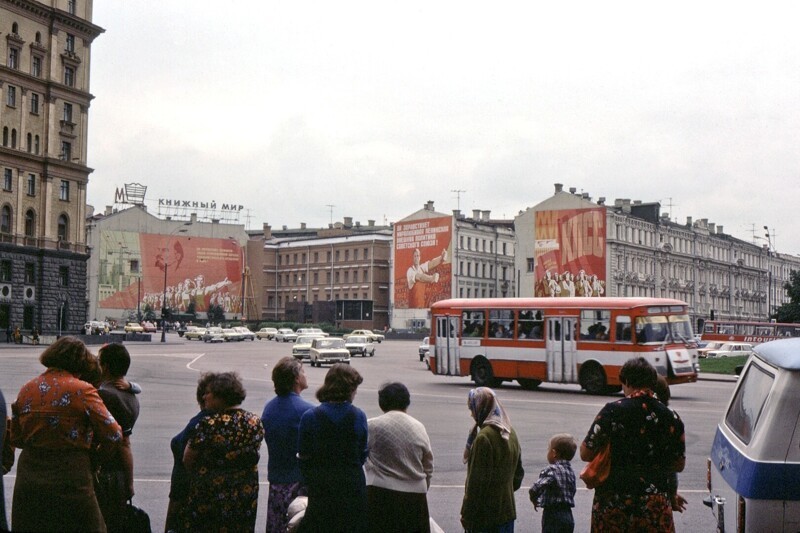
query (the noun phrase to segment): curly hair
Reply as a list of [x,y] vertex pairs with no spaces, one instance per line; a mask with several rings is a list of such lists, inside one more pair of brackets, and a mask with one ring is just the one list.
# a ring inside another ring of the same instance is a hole
[[357,388],[363,381],[362,376],[350,364],[338,363],[332,366],[326,375],[322,386],[317,390],[316,395],[317,399],[321,402],[335,402],[350,401]]
[[57,368],[82,377],[91,381],[93,377],[99,377],[99,366],[96,357],[88,350],[83,342],[75,337],[69,336],[64,336],[57,340],[43,351],[39,359],[41,363],[48,368]]
[[293,389],[297,378],[300,374],[302,370],[302,363],[293,357],[287,356],[279,360],[273,368],[271,377],[274,385],[275,392],[279,397],[290,393]]
[[241,404],[246,397],[246,392],[238,373],[234,372],[224,372],[220,373],[206,373],[201,376],[201,381],[205,378],[209,379],[204,392],[210,392],[216,397],[220,399],[225,405],[229,407]]

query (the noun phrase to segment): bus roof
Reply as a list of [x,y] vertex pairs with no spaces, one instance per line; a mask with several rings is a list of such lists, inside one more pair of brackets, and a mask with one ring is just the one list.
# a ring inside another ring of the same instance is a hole
[[466,299],[462,298],[442,300],[432,304],[431,309],[454,308],[474,309],[489,308],[524,309],[556,308],[593,309],[607,309],[611,308],[628,309],[636,307],[659,306],[689,306],[686,302],[674,299],[637,297],[542,297],[538,298],[482,298]]
[[791,370],[800,370],[800,338],[786,338],[762,343],[752,348],[762,359],[776,367]]

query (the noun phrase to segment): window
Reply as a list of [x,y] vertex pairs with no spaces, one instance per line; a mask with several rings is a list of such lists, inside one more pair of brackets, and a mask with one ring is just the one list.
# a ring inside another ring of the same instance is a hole
[[140,265],[139,260],[135,259],[131,259],[129,263],[130,272],[133,274],[137,274],[140,273]]
[[36,178],[35,174],[29,174],[27,180],[27,194],[30,196],[35,196],[36,188]]
[[12,191],[13,175],[13,170],[6,168],[4,171],[4,176],[3,189],[6,191]]
[[[484,337],[485,322],[484,311],[464,311],[462,314],[462,337]],[[467,297],[469,297],[469,288]]]
[[358,260],[358,249],[354,249],[353,252],[353,260],[356,261]]
[[28,153],[32,152],[33,141],[32,140],[32,134],[28,132],[27,136],[27,140],[26,147]]
[[19,50],[14,47],[9,47],[9,50],[7,66],[13,69],[18,69],[19,61]]
[[11,147],[13,148],[17,148],[17,130],[12,128],[11,133]]
[[534,272],[534,266],[535,264],[534,259],[529,257],[530,258],[526,258],[526,273],[530,273]]
[[64,287],[69,287],[69,267],[65,266],[61,266],[59,269],[59,286]]
[[61,180],[60,190],[60,194],[59,199],[63,201],[69,201],[69,181],[65,180]]
[[76,52],[75,51],[75,36],[72,34],[67,34],[66,37],[66,51],[72,53]]
[[317,263],[319,259],[319,254],[318,252],[314,252],[313,255],[313,259],[314,263]]
[[10,282],[12,279],[12,262],[9,260],[2,260],[0,263],[0,281],[5,282]]
[[349,258],[350,252],[349,254],[350,250],[345,250],[344,253],[344,259],[345,261],[349,261],[350,257]]
[[[60,159],[66,161],[71,161],[71,143],[66,141],[62,141],[61,146],[61,150]],[[69,198],[60,198],[63,200]],[[62,180],[62,190],[63,188],[63,182]]]
[[493,310],[490,310],[489,321],[490,319],[490,337],[497,338],[512,338],[514,326],[513,311],[509,309],[497,309]]
[[749,366],[746,374],[740,379],[741,383],[736,392],[725,419],[725,423],[744,444],[749,444],[752,438],[775,378],[773,375],[764,370],[757,363]]
[[2,207],[2,210],[0,210],[0,233],[11,234],[11,222],[12,218],[11,213],[11,208],[7,205]]
[[8,146],[8,134],[9,132],[8,127],[4,127],[3,130],[3,137],[2,142],[3,146]]
[[31,74],[35,77],[41,77],[42,67],[42,58],[38,56],[33,56],[32,59],[31,70]]
[[587,340],[608,340],[611,311],[607,310],[582,310],[580,314],[580,339]]
[[543,327],[544,325],[542,311],[530,309],[532,310],[520,310],[518,313],[518,338],[522,339],[539,340],[543,339]]
[[63,241],[68,241],[68,220],[67,215],[63,214],[59,216],[57,226],[57,236],[58,240]]
[[23,310],[23,329],[29,330],[33,328],[34,324],[35,308],[32,306],[25,306]]
[[340,250],[336,250],[335,253],[335,261],[338,262],[340,261]]
[[9,85],[7,89],[7,105],[11,107],[16,107],[16,87]]
[[63,110],[63,121],[71,124],[73,121],[72,122],[73,115],[72,110],[73,112],[73,107],[71,103],[64,103]]
[[626,315],[621,315],[616,317],[615,328],[615,342],[625,342],[630,343],[632,339],[631,331],[631,317]]
[[38,155],[40,151],[40,138],[38,134],[34,136],[34,153]]
[[76,0],[68,0],[68,11],[70,14],[75,15],[76,13]]
[[35,234],[35,225],[36,219],[35,214],[33,210],[27,210],[25,217],[25,237],[33,237]]
[[24,280],[25,284],[31,285],[35,284],[35,263],[25,263],[25,276]]
[[70,87],[73,87],[75,82],[75,69],[70,66],[65,66],[64,73],[64,84]]
[[368,260],[369,258],[369,248],[367,248],[365,247],[363,251],[363,256],[364,260]]

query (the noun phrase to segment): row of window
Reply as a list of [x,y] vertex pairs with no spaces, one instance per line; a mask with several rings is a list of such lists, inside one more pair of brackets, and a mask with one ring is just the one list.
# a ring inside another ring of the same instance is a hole
[[[283,286],[305,286],[308,281],[308,275],[298,274],[285,274],[283,277]],[[350,283],[351,271],[334,271],[334,281],[338,283],[343,279],[344,283]],[[313,284],[317,286],[320,282],[319,272],[313,272],[311,275]],[[369,282],[369,269],[363,269],[362,282]],[[358,270],[352,270],[352,282],[357,284],[359,276]],[[331,271],[325,271],[325,283],[331,283]]]
[[[0,233],[5,234],[13,234],[14,232],[12,211],[10,205],[4,205],[0,210]],[[32,209],[28,209],[25,214],[24,227],[24,237],[36,237],[36,212]],[[66,214],[62,214],[58,217],[57,226],[57,239],[65,242],[69,241],[69,220]]]
[[[286,296],[278,295],[277,300],[272,296],[268,296],[267,305],[268,308],[274,308],[276,300],[279,308],[283,307],[284,303],[287,304],[295,302],[306,302],[306,297],[304,293],[300,293],[299,295],[288,295]],[[349,293],[334,293],[334,300],[350,300],[351,294]],[[312,297],[312,301],[315,302],[319,301],[319,294],[314,293]],[[359,296],[358,293],[352,293],[352,300],[359,300]],[[362,300],[368,300],[368,294],[364,292],[361,296]],[[326,294],[326,301],[331,301],[330,294]]]
[[[364,260],[369,260],[369,247],[364,247],[362,252],[361,259],[359,259],[359,249],[354,249],[334,250],[334,256],[336,263],[343,259],[346,262],[351,260],[351,251],[353,261]],[[291,254],[288,253],[284,254],[278,254],[278,266],[287,265],[302,265],[306,264],[307,257],[307,253],[295,253]],[[312,254],[312,264],[320,263],[320,252],[314,251]],[[330,263],[332,255],[330,250],[326,252],[326,263]]]
[[[12,69],[19,70],[21,65],[22,50],[19,45],[9,40],[7,58],[7,66]],[[44,59],[45,57],[44,52],[38,53],[31,53],[30,74],[35,77],[41,78],[43,70]],[[74,88],[76,76],[76,67],[73,65],[64,65],[64,85]],[[65,39],[65,52],[71,56],[75,54],[75,35],[67,33]],[[18,34],[18,25],[16,22],[12,24],[12,30],[11,35],[22,41]],[[35,43],[42,49],[41,32],[36,32],[35,37]]]
[[[13,278],[13,261],[8,259],[0,260],[0,282],[10,283]],[[35,270],[35,264],[31,262],[24,262],[24,283],[27,285],[34,285],[36,281]],[[58,279],[60,287],[69,287],[69,266],[60,266]]]
[[[3,174],[3,190],[7,192],[13,192],[13,170],[5,167]],[[69,201],[70,197],[70,182],[67,180],[61,180],[59,191],[59,200],[65,201]],[[27,186],[26,193],[30,196],[36,196],[36,184],[37,180],[35,174],[29,174],[26,182]]]
[[[474,238],[474,248],[473,245],[473,237],[461,235],[459,239],[459,248],[461,249],[482,252],[494,253],[494,242],[491,240]],[[501,255],[508,255],[508,243],[502,241],[501,246]]]

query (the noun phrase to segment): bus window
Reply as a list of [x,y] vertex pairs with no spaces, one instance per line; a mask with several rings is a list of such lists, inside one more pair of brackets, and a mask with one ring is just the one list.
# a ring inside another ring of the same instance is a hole
[[728,335],[733,335],[734,333],[734,326],[729,324],[720,324],[716,327],[718,327],[718,333]]
[[640,344],[652,342],[664,342],[667,338],[668,334],[667,325],[667,318],[664,316],[647,316],[636,318],[635,330],[636,334],[636,342]]
[[517,322],[518,334],[518,339],[543,340],[543,318],[541,310],[521,310],[518,314]]
[[691,328],[691,324],[688,315],[670,315],[668,318],[673,342],[680,342],[687,343],[693,340],[694,335]]
[[484,337],[485,326],[484,311],[464,311],[462,314],[462,337]]
[[579,338],[583,340],[608,340],[611,310],[582,310],[580,316],[580,325]]
[[774,377],[756,365],[751,365],[746,373],[741,379],[740,385],[731,403],[725,420],[727,425],[744,444],[749,444],[774,381]]
[[509,309],[491,309],[489,317],[490,337],[497,338],[513,338],[513,311]]
[[632,339],[631,328],[631,317],[626,315],[619,315],[616,317],[615,328],[615,342],[625,342],[630,343]]

